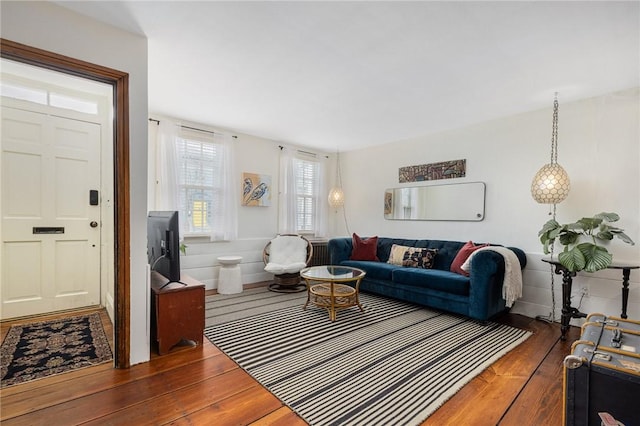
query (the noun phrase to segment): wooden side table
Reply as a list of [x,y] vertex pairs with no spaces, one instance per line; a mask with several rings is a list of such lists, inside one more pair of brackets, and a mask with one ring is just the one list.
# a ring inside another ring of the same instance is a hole
[[177,344],[184,340],[192,341],[199,346],[203,344],[205,297],[205,286],[195,279],[183,274],[180,281],[185,284],[173,283],[164,286],[168,280],[153,270],[151,274],[151,337],[158,343],[158,352],[161,356],[166,353]]
[[[576,308],[571,306],[572,279],[577,273],[567,270],[558,260],[552,259],[542,259],[542,261],[553,265],[555,274],[562,275],[563,279],[562,290],[561,330],[561,340],[566,340],[566,333],[569,328],[569,323],[572,318],[585,318],[587,315],[581,312]],[[616,263],[612,263],[607,269],[620,269],[623,271],[622,294],[622,309],[621,318],[627,319],[627,309],[629,288],[629,279],[631,269],[638,269],[640,266],[636,265],[629,265]]]

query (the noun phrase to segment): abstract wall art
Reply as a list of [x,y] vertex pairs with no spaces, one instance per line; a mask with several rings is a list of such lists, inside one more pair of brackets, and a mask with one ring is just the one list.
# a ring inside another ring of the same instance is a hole
[[409,166],[399,168],[399,183],[415,182],[433,180],[447,179],[464,177],[466,174],[466,159],[460,159],[462,160],[457,160]]
[[252,206],[259,207],[271,205],[271,176],[253,173],[244,172],[242,178],[242,206]]

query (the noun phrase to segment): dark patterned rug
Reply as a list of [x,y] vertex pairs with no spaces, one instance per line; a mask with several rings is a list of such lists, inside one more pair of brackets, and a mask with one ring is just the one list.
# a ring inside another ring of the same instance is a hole
[[47,321],[12,326],[9,331],[0,348],[1,374],[1,388],[105,362],[112,360],[112,354],[107,337],[103,329],[99,313]]

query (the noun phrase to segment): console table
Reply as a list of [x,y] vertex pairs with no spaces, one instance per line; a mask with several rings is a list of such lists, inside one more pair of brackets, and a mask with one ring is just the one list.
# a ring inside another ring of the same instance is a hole
[[167,279],[153,270],[151,276],[151,338],[157,341],[159,355],[167,353],[172,347],[184,340],[192,341],[197,345],[202,345],[203,341],[205,297],[205,286],[198,281],[186,275],[181,275],[181,283],[171,283],[167,285]]
[[[568,271],[558,260],[548,259],[542,259],[542,261],[553,265],[555,274],[562,275],[563,279],[562,290],[561,332],[561,340],[566,340],[566,333],[569,327],[569,321],[573,318],[585,318],[587,315],[581,312],[576,308],[571,306],[572,279],[576,276],[576,272]],[[629,289],[629,283],[630,271],[633,269],[639,269],[640,265],[632,265],[613,263],[607,269],[620,269],[623,271],[622,292],[622,309],[621,318],[627,319],[627,309]]]

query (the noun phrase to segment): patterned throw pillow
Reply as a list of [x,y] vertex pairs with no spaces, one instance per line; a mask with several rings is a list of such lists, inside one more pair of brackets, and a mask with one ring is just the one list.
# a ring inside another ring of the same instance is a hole
[[387,263],[396,265],[401,266],[403,265],[404,256],[405,252],[411,247],[394,244],[393,243]]
[[421,268],[426,269],[432,269],[434,264],[435,257],[438,251],[437,249],[417,248],[410,247],[405,252],[403,257],[402,266],[409,267]]

